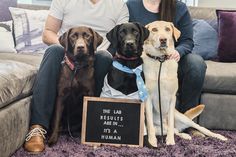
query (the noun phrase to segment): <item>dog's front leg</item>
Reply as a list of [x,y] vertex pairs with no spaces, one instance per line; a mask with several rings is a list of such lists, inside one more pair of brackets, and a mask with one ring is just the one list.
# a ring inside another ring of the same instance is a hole
[[88,90],[87,96],[94,96],[95,94],[94,93],[95,89],[94,86],[90,86]]
[[50,136],[48,141],[48,145],[51,146],[57,142],[59,134],[59,128],[62,115],[63,109],[64,109],[64,105],[62,103],[62,97],[60,96],[58,96],[56,103],[55,109],[55,113],[52,123],[52,132]]
[[149,144],[153,147],[157,147],[157,140],[155,134],[155,129],[153,121],[153,105],[151,100],[151,96],[148,96],[147,101],[145,103],[146,119],[147,126],[148,140]]
[[169,145],[173,145],[175,144],[174,135],[174,112],[175,108],[176,96],[174,95],[171,100],[170,105],[169,111],[168,114],[168,127],[167,131],[166,144]]

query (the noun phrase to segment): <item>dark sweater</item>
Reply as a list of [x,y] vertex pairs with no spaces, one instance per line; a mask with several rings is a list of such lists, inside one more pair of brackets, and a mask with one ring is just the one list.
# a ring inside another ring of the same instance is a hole
[[[192,21],[186,5],[183,3],[177,0],[176,5],[176,13],[173,24],[174,22],[175,27],[179,29],[181,33],[181,35],[178,41],[175,45],[176,46],[176,50],[179,52],[181,57],[187,53],[191,53],[193,46],[193,34]],[[129,11],[130,17],[129,21],[132,22],[138,22],[144,25],[160,19],[160,15],[157,13],[153,13],[149,11],[145,8],[143,4],[143,0],[128,0],[127,4]]]

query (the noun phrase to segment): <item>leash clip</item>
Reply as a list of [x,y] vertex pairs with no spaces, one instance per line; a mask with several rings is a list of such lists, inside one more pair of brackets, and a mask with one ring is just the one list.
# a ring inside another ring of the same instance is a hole
[[159,62],[163,63],[166,59],[166,56],[163,56],[159,58]]

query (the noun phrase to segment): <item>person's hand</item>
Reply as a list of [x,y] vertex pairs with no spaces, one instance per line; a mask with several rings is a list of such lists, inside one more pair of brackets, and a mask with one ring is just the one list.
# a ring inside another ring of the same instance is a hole
[[172,59],[176,60],[177,63],[180,59],[180,55],[178,51],[176,50],[174,50],[174,52],[168,56],[168,59]]

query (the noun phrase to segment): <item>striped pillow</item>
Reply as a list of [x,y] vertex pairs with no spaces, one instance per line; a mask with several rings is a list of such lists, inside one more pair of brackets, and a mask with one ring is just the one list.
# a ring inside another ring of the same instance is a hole
[[20,53],[43,53],[47,46],[47,45],[42,42],[42,34],[45,22],[48,14],[48,10],[30,10],[26,9],[9,7],[12,17],[14,26],[14,32],[16,47],[17,52]]

